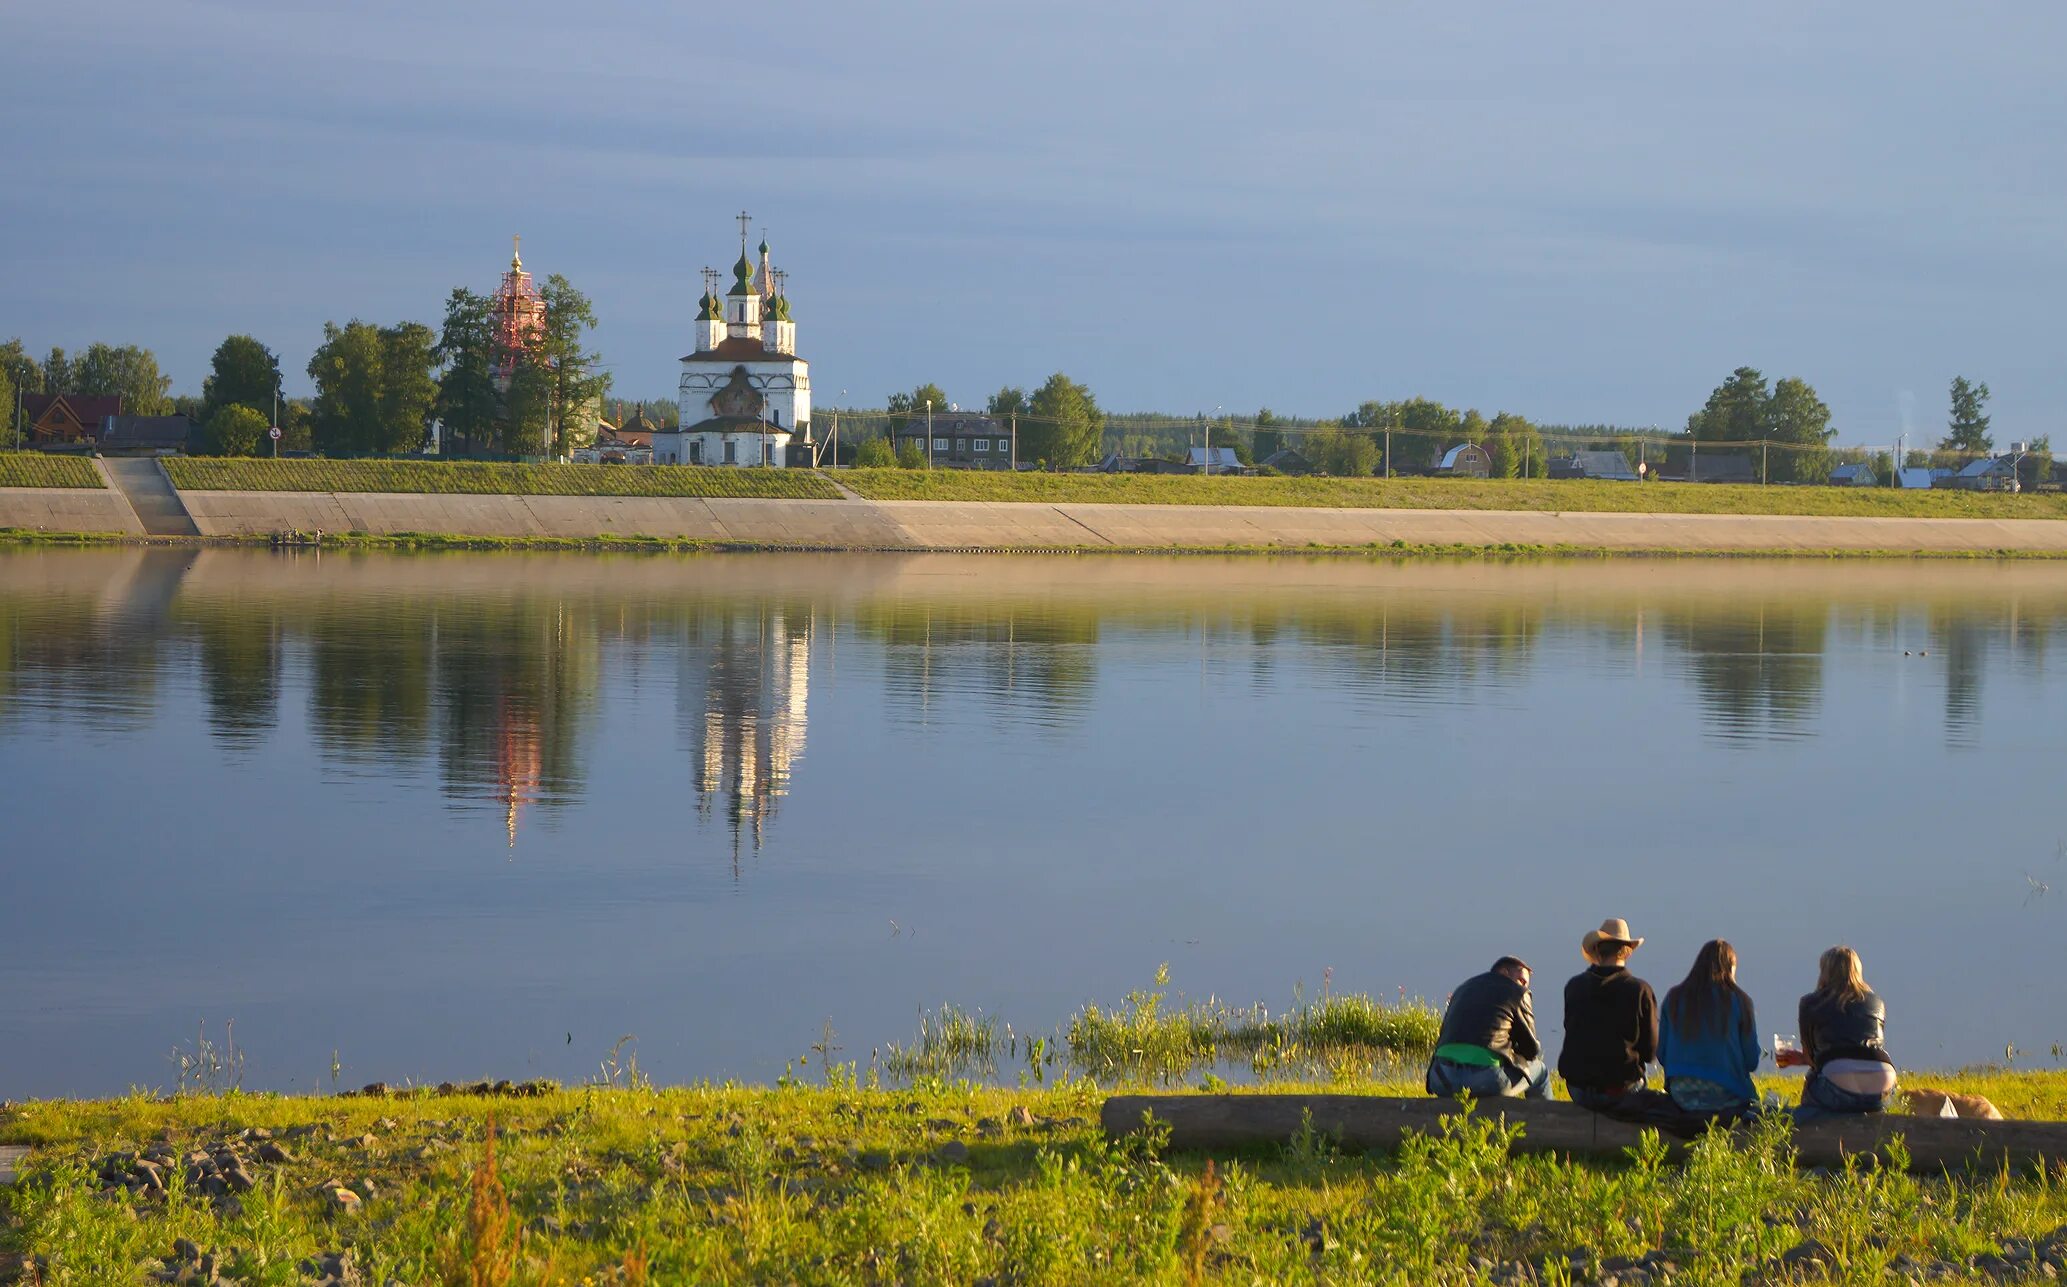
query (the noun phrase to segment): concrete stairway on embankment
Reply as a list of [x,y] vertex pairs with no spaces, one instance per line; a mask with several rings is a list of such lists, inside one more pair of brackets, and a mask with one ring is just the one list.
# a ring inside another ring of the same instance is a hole
[[129,503],[146,534],[154,536],[198,536],[199,531],[159,461],[154,458],[110,458],[102,461],[108,476]]

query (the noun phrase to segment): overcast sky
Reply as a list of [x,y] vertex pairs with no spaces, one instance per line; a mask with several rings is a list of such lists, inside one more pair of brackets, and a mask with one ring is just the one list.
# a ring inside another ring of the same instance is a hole
[[1108,409],[1339,414],[1363,399],[1421,396],[1548,421],[1677,426],[1737,364],[1809,379],[1833,407],[1844,442],[1886,442],[1900,429],[1906,392],[1913,433],[1941,433],[1948,380],[1963,373],[1994,387],[1997,439],[2051,432],[2067,404],[2067,360],[2057,316],[2067,283],[2067,5],[1884,1],[1876,6],[1587,4],[1041,4],[356,3],[0,0],[0,330],[39,351],[102,339],[154,348],[180,391],[196,391],[223,335],[249,331],[280,352],[294,392],[325,320],[436,320],[453,285],[491,289],[519,232],[530,269],[565,274],[596,303],[599,346],[625,398],[672,393],[704,265],[730,265],[743,206],[784,268],[819,404],[871,405],[929,378],[965,405],[1060,369],[1090,384]]

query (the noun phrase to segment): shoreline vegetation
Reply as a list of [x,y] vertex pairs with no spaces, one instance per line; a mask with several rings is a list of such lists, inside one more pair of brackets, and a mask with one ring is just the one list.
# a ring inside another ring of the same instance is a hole
[[2067,559],[2067,550],[1974,549],[1960,550],[1786,547],[1767,549],[1590,546],[1509,543],[1477,544],[1394,541],[1362,544],[1126,546],[1119,545],[922,547],[834,546],[604,533],[586,537],[489,535],[427,532],[374,533],[362,531],[282,534],[284,541],[269,535],[186,537],[141,535],[117,532],[79,532],[0,526],[0,546],[165,546],[421,552],[761,553],[977,553],[1006,555],[1103,557],[1136,555],[1366,558],[1376,560],[1426,559],[1523,561],[1565,559],[1648,559],[1956,561],[2050,561]]
[[[653,1086],[627,1041],[608,1052],[588,1085],[477,1083],[288,1096],[237,1089],[237,1057],[198,1039],[177,1093],[0,1104],[0,1145],[28,1146],[16,1184],[0,1188],[0,1279],[56,1285],[167,1281],[281,1284],[1002,1283],[1689,1283],[2045,1280],[2067,1267],[2067,1166],[1909,1175],[1898,1143],[1836,1169],[1798,1166],[1785,1116],[1702,1137],[1680,1162],[1654,1134],[1616,1161],[1527,1154],[1495,1104],[1459,1105],[1439,1130],[1390,1152],[1358,1153],[1307,1125],[1279,1145],[1202,1154],[1168,1149],[1166,1130],[1108,1138],[1098,1112],[1109,1092],[1148,1085],[1242,1094],[1209,1071],[1231,1057],[1249,1064],[1258,1088],[1417,1096],[1435,1011],[1424,1002],[1322,992],[1283,1011],[1169,999],[1165,973],[1114,1007],[1084,1006],[1056,1034],[1030,1040],[980,1013],[949,1007],[922,1015],[914,1041],[847,1061],[830,1029],[771,1085]],[[1933,1087],[1988,1096],[2011,1117],[2067,1120],[2067,1071],[1975,1070],[1927,1077]],[[1800,1078],[1769,1075],[1759,1085],[1794,1098]]]

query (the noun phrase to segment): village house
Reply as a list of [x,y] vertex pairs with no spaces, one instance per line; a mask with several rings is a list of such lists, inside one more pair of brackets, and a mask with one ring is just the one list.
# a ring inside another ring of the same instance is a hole
[[983,413],[936,410],[929,416],[921,412],[892,430],[893,445],[902,450],[908,443],[926,455],[930,422],[930,465],[941,468],[1006,470],[1014,467],[1014,446],[1011,426]]
[[23,394],[20,398],[27,445],[34,447],[91,447],[97,442],[104,422],[109,418],[123,414],[120,395],[92,396],[69,394]]
[[1465,443],[1451,447],[1440,458],[1432,471],[1436,476],[1486,479],[1490,476],[1491,458],[1484,448],[1472,443]]

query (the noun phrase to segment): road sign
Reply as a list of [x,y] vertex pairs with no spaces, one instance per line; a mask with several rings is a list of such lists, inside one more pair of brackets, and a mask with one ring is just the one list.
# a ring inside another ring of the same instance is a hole
[[276,441],[282,438],[282,431],[279,426],[275,425],[269,428],[268,435],[270,438]]

